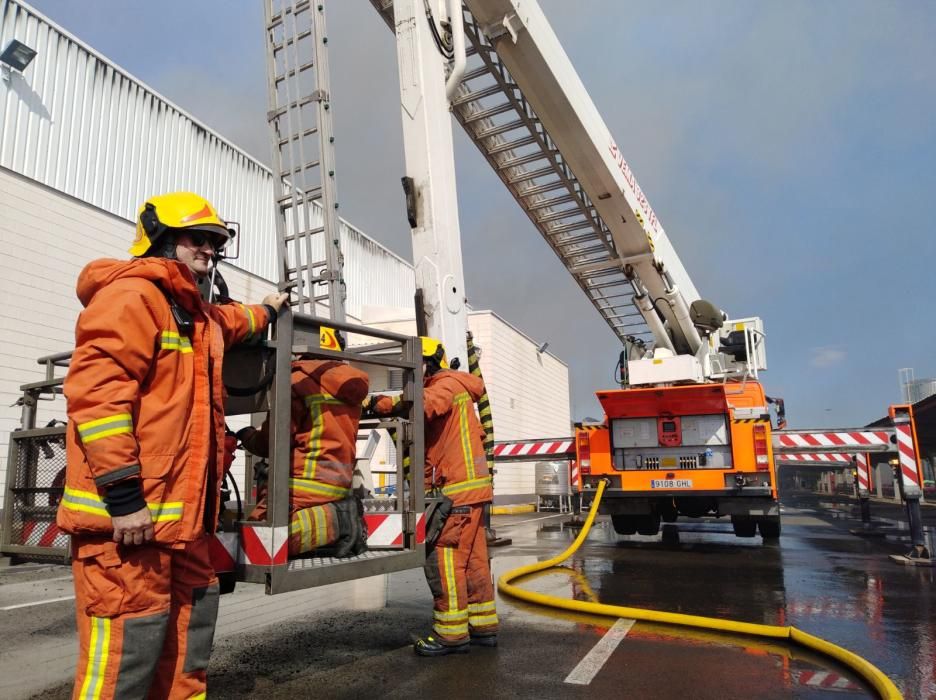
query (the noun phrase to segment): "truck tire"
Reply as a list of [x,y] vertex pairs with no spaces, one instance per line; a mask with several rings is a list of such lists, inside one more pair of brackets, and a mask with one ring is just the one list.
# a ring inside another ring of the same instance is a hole
[[747,516],[731,516],[732,525],[735,536],[743,538],[751,538],[755,537],[757,530],[757,521]]
[[638,525],[637,520],[638,516],[626,515],[611,515],[612,524],[615,531],[618,535],[631,535],[636,534]]
[[661,518],[659,513],[652,513],[647,515],[641,515],[636,517],[637,531],[640,535],[650,536],[654,536],[659,533]]
[[781,532],[781,522],[779,516],[768,516],[758,521],[758,528],[764,541],[774,541],[779,539]]

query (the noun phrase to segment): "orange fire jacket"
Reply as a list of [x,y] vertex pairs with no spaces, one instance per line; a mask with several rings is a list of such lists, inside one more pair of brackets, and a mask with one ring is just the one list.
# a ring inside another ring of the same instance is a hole
[[[143,495],[155,523],[155,542],[177,547],[198,538],[217,517],[224,444],[224,395],[221,364],[225,348],[263,332],[270,321],[263,305],[209,305],[201,299],[192,273],[180,262],[158,258],[146,258],[127,261],[101,259],[88,264],[78,278],[77,294],[84,307],[76,325],[76,345],[64,385],[68,416],[65,492],[58,508],[57,525],[70,534],[111,534],[112,523],[102,498],[106,488],[128,479],[141,479]],[[172,313],[167,295],[192,316],[194,327],[191,337],[181,334]]]
[[[438,488],[458,506],[490,502],[493,497],[492,478],[483,447],[484,432],[473,406],[484,392],[484,384],[481,379],[465,372],[450,370],[441,370],[427,379],[424,386],[425,440],[426,457],[425,470],[425,484],[427,489]],[[382,396],[376,401],[374,411],[384,416],[393,412],[396,402],[390,397]]]
[[[357,432],[361,414],[361,403],[368,393],[369,382],[367,373],[341,362],[330,360],[295,360],[292,365],[291,386],[291,423],[292,461],[290,489],[296,496],[319,497],[326,501],[344,498],[350,494],[356,451]],[[257,432],[245,440],[245,447],[255,454],[267,457],[270,427],[268,419]]]

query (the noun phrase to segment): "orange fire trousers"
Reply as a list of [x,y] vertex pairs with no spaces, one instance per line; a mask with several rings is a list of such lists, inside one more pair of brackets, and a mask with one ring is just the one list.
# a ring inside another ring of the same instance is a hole
[[[300,493],[293,490],[290,494],[290,519],[288,555],[294,557],[334,543],[338,540],[339,534],[337,513],[333,503],[339,499]],[[265,494],[261,496],[251,513],[248,520],[265,520],[267,509]]]
[[208,535],[179,549],[151,545],[125,546],[97,537],[73,536],[73,572],[76,596],[76,614],[79,639],[79,656],[72,698],[84,700],[103,698],[167,698],[171,699],[206,698],[206,675],[218,610],[219,587],[209,556]]
[[483,517],[483,504],[454,508],[427,558],[424,568],[429,586],[434,598],[433,630],[436,637],[443,643],[455,645],[468,642],[470,636],[488,636],[496,634],[498,626]]

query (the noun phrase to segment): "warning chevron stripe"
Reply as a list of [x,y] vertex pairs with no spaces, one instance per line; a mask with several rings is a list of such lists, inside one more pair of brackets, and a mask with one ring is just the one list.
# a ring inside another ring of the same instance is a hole
[[842,464],[847,463],[851,461],[851,455],[843,453],[833,453],[784,453],[776,458],[778,461],[787,462],[818,462]]
[[870,487],[869,462],[867,454],[860,453],[856,455],[857,471],[860,490],[869,491]]
[[899,460],[904,487],[912,485],[919,486],[916,455],[914,447],[911,427],[908,423],[895,425],[896,431]]
[[563,439],[532,440],[524,441],[502,442],[495,443],[494,450],[494,456],[495,460],[513,459],[548,456],[560,459],[574,457],[574,442],[572,438],[561,438]]
[[815,449],[841,448],[843,452],[852,449],[859,451],[863,448],[886,448],[891,446],[890,439],[892,431],[882,431],[868,430],[866,431],[830,431],[826,432],[810,431],[774,431],[773,436],[775,449],[786,450],[794,449],[805,452]]

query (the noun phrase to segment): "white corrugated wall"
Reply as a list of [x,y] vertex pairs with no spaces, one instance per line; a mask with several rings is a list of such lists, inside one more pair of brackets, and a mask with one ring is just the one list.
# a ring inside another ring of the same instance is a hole
[[[264,279],[277,280],[279,275],[276,253],[272,175],[269,169],[24,3],[14,0],[0,0],[0,48],[15,38],[39,52],[23,75],[14,72],[8,81],[0,81],[0,165],[127,220],[134,220],[140,204],[153,194],[183,190],[197,191],[211,201],[226,219],[239,222],[243,232],[237,266]],[[411,306],[415,285],[410,265],[349,224],[341,222],[341,245],[345,257],[349,315],[359,316],[362,305],[379,303]]]
[[[75,293],[75,285],[79,272],[87,262],[100,257],[126,258],[126,248],[133,235],[132,223],[66,195],[0,168],[0,298],[0,338],[4,338],[0,355],[0,494],[5,486],[9,433],[19,427],[20,409],[12,405],[21,395],[19,388],[22,384],[44,380],[44,370],[36,362],[39,357],[71,350],[74,340],[74,325],[80,306]],[[275,288],[271,283],[235,268],[225,267],[223,273],[234,298],[256,302]],[[38,425],[43,425],[52,419],[64,419],[64,401],[58,400],[39,404]]]

